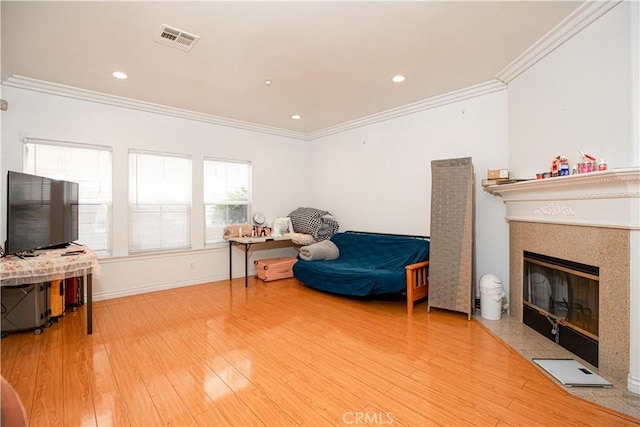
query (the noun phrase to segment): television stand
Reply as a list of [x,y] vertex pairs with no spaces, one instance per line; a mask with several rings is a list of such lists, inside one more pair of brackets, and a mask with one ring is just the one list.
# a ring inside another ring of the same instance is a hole
[[85,303],[87,318],[87,335],[92,334],[92,274],[99,274],[100,268],[95,254],[88,247],[83,247],[84,252],[66,256],[62,256],[66,249],[39,251],[39,256],[22,259],[15,257],[8,256],[0,260],[0,286],[17,286],[21,285],[48,282],[53,280],[64,279],[72,277],[85,277],[86,291],[86,299]]
[[42,248],[44,250],[50,250],[65,249],[69,247],[70,245],[70,243],[61,243],[59,244],[58,244]]

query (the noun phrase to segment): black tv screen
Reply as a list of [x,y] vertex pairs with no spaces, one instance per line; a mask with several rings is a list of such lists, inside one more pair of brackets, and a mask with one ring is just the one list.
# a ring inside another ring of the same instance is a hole
[[12,254],[59,246],[69,243],[78,239],[78,218],[79,184],[70,181],[56,180],[44,177],[9,171],[8,175],[7,208],[7,238],[5,249],[6,254]]

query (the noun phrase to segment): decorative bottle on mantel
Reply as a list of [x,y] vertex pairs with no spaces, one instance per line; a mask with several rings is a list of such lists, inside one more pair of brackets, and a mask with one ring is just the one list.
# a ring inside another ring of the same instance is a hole
[[570,168],[568,159],[564,156],[560,156],[560,160],[559,175],[562,176],[566,176],[570,175]]
[[601,158],[598,164],[598,171],[603,171],[607,170],[607,164],[606,159],[602,158]]

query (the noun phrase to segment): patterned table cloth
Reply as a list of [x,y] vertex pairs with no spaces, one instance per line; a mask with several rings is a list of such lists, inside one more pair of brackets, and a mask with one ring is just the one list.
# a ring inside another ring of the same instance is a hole
[[[82,276],[86,274],[99,275],[100,267],[95,254],[88,248],[80,246],[63,249],[36,251],[37,256],[22,259],[16,256],[8,256],[0,260],[0,286],[12,286],[33,283],[37,283]],[[62,253],[75,250],[83,250],[83,253],[66,256]]]

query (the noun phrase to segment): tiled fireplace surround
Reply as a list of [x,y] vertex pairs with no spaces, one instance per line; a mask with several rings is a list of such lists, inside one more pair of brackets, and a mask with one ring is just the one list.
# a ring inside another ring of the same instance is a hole
[[631,168],[516,183],[489,187],[486,191],[502,197],[507,207],[506,219],[509,223],[510,278],[509,295],[510,316],[522,322],[523,252],[527,251],[600,267],[599,298],[599,371],[603,374],[627,379],[627,388],[634,393],[640,393],[640,168]]
[[510,314],[519,320],[523,318],[522,300],[523,286],[523,250],[558,258],[600,267],[599,282],[599,369],[619,377],[628,373],[629,351],[629,234],[628,230],[526,222],[510,222],[510,302]]

